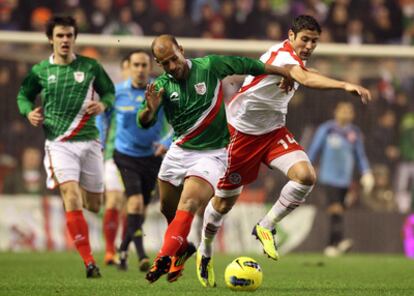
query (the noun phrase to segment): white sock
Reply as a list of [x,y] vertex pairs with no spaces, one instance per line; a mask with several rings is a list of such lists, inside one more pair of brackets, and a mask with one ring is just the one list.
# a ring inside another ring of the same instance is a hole
[[199,250],[202,255],[206,257],[211,257],[213,250],[213,242],[216,234],[220,228],[223,222],[224,215],[216,211],[213,206],[211,200],[210,201],[205,210],[204,215],[203,228],[201,234],[201,239],[200,243]]
[[272,230],[275,228],[275,225],[302,203],[304,203],[306,198],[312,190],[313,185],[304,185],[293,181],[289,181],[282,189],[281,194],[279,198],[263,219],[258,223],[263,227]]

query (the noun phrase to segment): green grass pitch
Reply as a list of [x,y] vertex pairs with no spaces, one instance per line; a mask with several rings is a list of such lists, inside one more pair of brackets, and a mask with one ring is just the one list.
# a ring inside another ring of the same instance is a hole
[[97,254],[98,261],[103,275],[101,279],[86,279],[84,269],[78,256],[74,251],[70,253],[0,253],[0,296],[27,295],[119,295],[123,296],[132,295],[149,295],[153,296],[168,295],[178,296],[185,295],[235,295],[251,293],[255,295],[397,295],[414,295],[414,261],[395,255],[349,255],[341,258],[329,259],[317,254],[292,254],[282,257],[278,263],[259,255],[249,255],[258,261],[262,267],[264,274],[263,284],[256,292],[235,292],[226,288],[223,277],[225,266],[237,256],[231,255],[216,255],[215,263],[218,288],[205,289],[199,284],[195,274],[195,258],[190,258],[186,265],[186,269],[183,276],[176,283],[168,283],[164,277],[160,278],[155,284],[148,284],[144,278],[144,274],[138,271],[135,257],[131,256],[128,272],[120,272],[114,267],[102,265],[102,254]]

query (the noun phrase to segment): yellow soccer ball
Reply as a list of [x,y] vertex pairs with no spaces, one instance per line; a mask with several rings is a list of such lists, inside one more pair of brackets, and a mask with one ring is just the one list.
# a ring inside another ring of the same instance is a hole
[[238,257],[231,262],[226,268],[225,273],[225,280],[227,287],[233,290],[240,291],[254,291],[261,286],[263,277],[263,273],[261,268],[257,261],[251,258],[247,257]]

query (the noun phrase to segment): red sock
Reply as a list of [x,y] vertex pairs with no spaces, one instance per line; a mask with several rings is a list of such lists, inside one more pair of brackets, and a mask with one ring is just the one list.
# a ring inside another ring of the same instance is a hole
[[194,217],[192,213],[185,211],[178,210],[174,218],[170,224],[169,224],[165,234],[164,239],[163,245],[158,255],[159,257],[164,256],[172,256],[176,255],[181,246],[187,244],[187,237],[189,233],[191,228],[191,224]]
[[105,212],[103,220],[103,229],[106,245],[106,252],[109,253],[115,254],[116,252],[115,245],[115,241],[119,223],[119,211],[116,209],[106,209]]
[[86,265],[91,262],[95,264],[95,261],[92,255],[91,247],[90,247],[88,231],[88,226],[83,214],[82,210],[77,210],[75,211],[70,211],[66,212],[67,226],[70,235],[74,243],[74,244],[83,260]]

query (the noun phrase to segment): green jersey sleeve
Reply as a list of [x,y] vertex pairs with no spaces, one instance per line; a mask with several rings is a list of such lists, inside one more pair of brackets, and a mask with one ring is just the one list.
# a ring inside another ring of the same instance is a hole
[[17,103],[20,114],[27,117],[27,114],[33,110],[34,104],[36,97],[41,91],[42,88],[39,82],[37,74],[34,70],[35,65],[25,78],[19,90],[17,97]]
[[265,73],[264,67],[264,63],[259,60],[245,57],[234,56],[230,56],[210,55],[209,57],[211,68],[211,70],[215,72],[217,76],[221,79],[225,78],[227,76],[237,74],[249,74],[255,76],[260,75]]
[[100,95],[101,101],[105,106],[106,108],[110,108],[113,105],[115,97],[115,88],[113,83],[104,69],[99,63],[96,63],[96,75],[95,80],[93,86],[97,93]]
[[105,143],[104,158],[105,160],[114,158],[113,157],[113,155],[115,147],[116,125],[117,125],[116,120],[116,111],[113,109],[111,109],[110,114],[109,124],[108,128],[106,141]]

